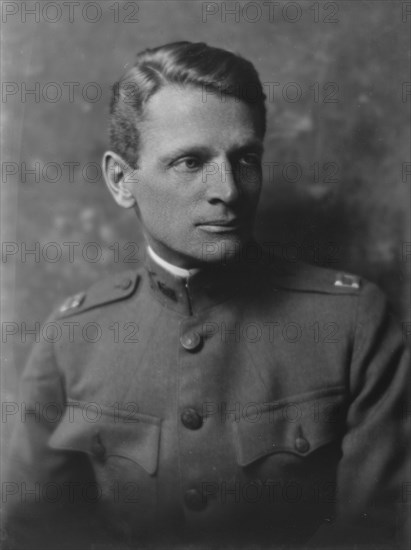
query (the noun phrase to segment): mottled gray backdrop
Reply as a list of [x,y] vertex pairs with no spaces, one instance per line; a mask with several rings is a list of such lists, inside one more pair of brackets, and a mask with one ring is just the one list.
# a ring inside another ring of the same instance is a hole
[[410,184],[410,94],[409,53],[411,13],[405,2],[390,1],[282,2],[235,2],[165,1],[109,2],[3,2],[4,60],[2,72],[3,90],[2,106],[6,113],[2,161],[3,213],[3,260],[5,290],[3,315],[4,369],[9,398],[15,394],[16,382],[35,337],[25,332],[40,322],[69,295],[84,289],[101,276],[138,265],[143,253],[129,243],[141,243],[141,233],[133,213],[115,206],[97,170],[106,145],[107,111],[110,85],[118,78],[140,49],[182,39],[201,41],[233,50],[255,62],[268,95],[268,130],[264,163],[265,183],[257,226],[258,238],[270,244],[291,261],[298,258],[363,275],[382,286],[401,322],[406,322],[409,309],[408,289]]

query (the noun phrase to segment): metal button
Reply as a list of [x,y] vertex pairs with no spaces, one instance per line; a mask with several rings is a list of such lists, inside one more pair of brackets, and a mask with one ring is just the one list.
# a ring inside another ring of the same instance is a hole
[[86,293],[82,292],[68,298],[62,305],[59,310],[62,314],[63,313],[73,308],[76,308],[80,306],[83,302],[85,298],[85,294]]
[[185,349],[189,351],[196,351],[200,346],[202,342],[202,339],[200,335],[196,332],[191,332],[181,336],[180,341],[180,342],[184,349]]
[[84,297],[84,295],[83,293],[79,293],[74,296],[71,305],[71,307],[75,308],[76,307],[80,306],[83,301]]
[[206,507],[206,500],[197,489],[190,489],[185,492],[184,497],[185,502],[188,508],[194,511],[200,511]]
[[193,430],[199,429],[203,424],[203,420],[196,410],[192,408],[185,408],[181,414],[181,420],[183,425],[187,428]]
[[131,285],[132,282],[130,278],[127,277],[117,282],[115,286],[117,287],[115,288],[119,288],[123,290],[127,290]]
[[360,279],[358,276],[346,273],[338,273],[336,277],[336,279],[334,283],[334,286],[339,287],[346,287],[355,289],[359,289],[360,287]]
[[105,458],[106,451],[104,446],[102,443],[99,435],[97,435],[94,440],[92,444],[91,449],[92,452],[95,457],[101,460]]
[[295,448],[300,452],[304,453],[308,451],[310,447],[309,442],[305,439],[301,437],[297,437],[295,441]]

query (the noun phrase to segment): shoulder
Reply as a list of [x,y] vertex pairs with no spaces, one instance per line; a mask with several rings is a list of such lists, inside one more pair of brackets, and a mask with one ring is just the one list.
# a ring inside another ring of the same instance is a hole
[[[369,319],[379,317],[385,317],[392,314],[391,308],[385,294],[378,285],[361,276],[348,271],[331,269],[317,266],[302,262],[288,262],[281,259],[271,259],[270,266],[269,286],[276,291],[283,290],[295,295],[292,302],[306,304],[307,300],[301,300],[303,293],[308,299],[316,294],[316,303],[323,304],[327,308],[338,308],[344,304],[359,318]],[[336,314],[343,310],[335,309]]]
[[55,319],[60,319],[81,313],[89,310],[93,308],[103,306],[128,299],[135,294],[138,289],[141,278],[141,271],[128,270],[118,274],[106,277],[98,281],[86,290],[77,293],[65,299],[57,308],[54,314]]
[[398,321],[384,292],[374,283],[365,278],[347,271],[337,270],[315,266],[301,262],[293,263],[281,261],[272,264],[269,286],[276,293],[280,291],[288,294],[285,303],[288,311],[298,311],[301,316],[314,314],[318,315],[327,314],[340,323],[346,322],[351,328],[352,333],[363,339],[365,334],[376,333],[379,328],[390,324],[398,328]]
[[270,276],[271,284],[276,288],[299,292],[305,292],[338,295],[346,295],[359,296],[371,286],[377,288],[371,283],[360,276],[347,271],[331,269],[317,266],[302,262],[287,262],[281,259],[276,259],[271,262]]

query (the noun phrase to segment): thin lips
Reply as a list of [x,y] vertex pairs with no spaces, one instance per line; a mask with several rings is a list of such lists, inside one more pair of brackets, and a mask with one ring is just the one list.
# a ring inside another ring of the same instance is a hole
[[232,218],[234,219],[224,220],[209,220],[198,223],[197,225],[206,225],[225,226],[233,226],[238,225],[242,222],[240,218]]

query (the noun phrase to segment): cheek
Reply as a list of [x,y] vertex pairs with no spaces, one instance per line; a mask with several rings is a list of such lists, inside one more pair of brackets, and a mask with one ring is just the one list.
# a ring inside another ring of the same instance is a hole
[[250,207],[255,206],[258,202],[260,197],[262,185],[261,178],[258,178],[256,181],[255,179],[252,181],[248,180],[243,188],[244,190],[244,194],[246,199],[249,203]]
[[250,198],[254,197],[258,197],[261,190],[262,182],[262,170],[251,166],[243,166],[239,168],[237,178],[238,176],[242,188],[244,193]]
[[144,225],[152,234],[167,240],[177,234],[181,235],[185,231],[190,222],[190,213],[192,209],[188,197],[183,194],[177,194],[175,189],[171,189],[167,191],[163,188],[159,189],[151,185],[143,185],[136,191],[135,195],[139,208],[142,220]]
[[164,211],[167,207],[169,197],[166,196],[166,193],[148,180],[144,179],[137,184],[134,190],[134,195],[143,218],[148,221],[152,221],[152,217],[156,215],[160,210]]

